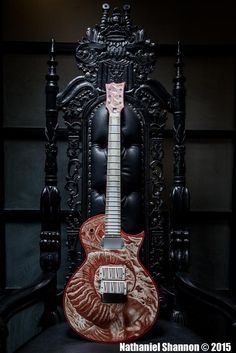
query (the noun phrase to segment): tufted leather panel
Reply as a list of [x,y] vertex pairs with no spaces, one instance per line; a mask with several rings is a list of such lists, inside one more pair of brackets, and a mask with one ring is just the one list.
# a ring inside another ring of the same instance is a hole
[[[143,145],[144,133],[142,116],[131,104],[126,103],[124,109],[121,114],[121,183],[122,229],[128,233],[136,234],[144,229],[143,204],[143,188],[144,184],[143,171]],[[93,110],[88,119],[89,127],[89,149],[91,157],[90,161],[91,181],[91,186],[89,207],[90,215],[95,215],[100,213],[104,213],[105,205],[106,173],[107,146],[108,126],[108,113],[103,102]]]

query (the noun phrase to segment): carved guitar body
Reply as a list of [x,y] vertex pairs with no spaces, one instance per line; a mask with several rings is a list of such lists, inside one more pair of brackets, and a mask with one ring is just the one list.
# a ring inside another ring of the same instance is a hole
[[[91,340],[99,342],[123,342],[136,339],[148,331],[155,321],[157,316],[159,303],[156,285],[145,268],[141,264],[138,257],[139,250],[144,238],[144,232],[137,235],[129,235],[121,230],[121,236],[124,242],[124,246],[122,249],[110,250],[105,250],[101,245],[105,230],[105,215],[97,215],[87,220],[82,226],[80,232],[80,239],[85,250],[86,254],[86,259],[70,279],[64,293],[64,308],[66,317],[71,327],[79,334]],[[103,302],[101,291],[101,268],[117,269],[121,269],[125,271],[126,293],[123,303],[119,296],[114,299],[120,303]]]

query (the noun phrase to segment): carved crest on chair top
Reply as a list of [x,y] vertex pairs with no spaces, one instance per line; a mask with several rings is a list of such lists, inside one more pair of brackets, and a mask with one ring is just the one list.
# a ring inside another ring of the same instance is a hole
[[76,58],[78,67],[83,71],[87,80],[91,82],[96,82],[99,87],[104,88],[103,76],[106,76],[106,82],[120,82],[124,81],[128,83],[131,88],[137,82],[144,82],[147,78],[149,74],[153,71],[156,59],[156,45],[147,39],[143,29],[139,29],[132,24],[130,17],[130,5],[124,5],[122,10],[115,8],[110,15],[110,6],[104,3],[102,7],[103,10],[100,25],[87,29],[86,36],[78,45],[76,51]]

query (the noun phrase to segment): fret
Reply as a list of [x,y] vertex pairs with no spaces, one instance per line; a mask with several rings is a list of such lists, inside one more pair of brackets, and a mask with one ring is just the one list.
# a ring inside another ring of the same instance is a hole
[[119,150],[120,152],[120,147],[114,147],[114,145],[111,147],[110,148],[111,151],[108,152],[111,152],[113,150]]
[[110,202],[106,208],[108,211],[117,210],[118,209],[119,211],[120,208],[121,207],[116,205],[117,201],[118,200],[113,200],[115,201],[110,201],[112,202],[108,201]]
[[108,227],[112,227],[110,228],[115,227],[120,227],[121,222],[119,221],[118,216],[115,220],[114,218],[112,222],[110,221],[106,221],[105,224],[106,229]]
[[113,229],[114,228],[120,227],[120,222],[115,222],[111,223],[106,223],[105,226],[107,228]]
[[112,227],[107,225],[105,226],[105,230],[106,234],[114,236],[112,235],[120,235],[120,224],[116,226],[114,226]]
[[117,143],[117,145],[113,147],[119,148],[118,147],[118,145],[120,141],[120,136],[119,136],[115,133],[116,134],[112,134],[108,136],[108,144],[110,144],[110,145],[114,143],[114,144]]
[[109,213],[109,218],[108,220],[107,218],[106,222],[109,222],[109,219],[116,219],[114,220],[119,220],[121,214],[119,213]]
[[[115,173],[115,176],[119,177],[119,181],[120,179],[120,169],[116,168],[114,168],[110,166],[108,177],[109,176],[114,176]],[[119,172],[119,174],[116,173]],[[112,173],[109,172],[111,172],[112,170]]]
[[117,199],[119,199],[119,197],[114,198],[116,199],[110,198],[107,199],[106,197],[106,203],[110,205],[111,203],[116,205],[119,206],[121,206],[117,204]]
[[119,234],[120,236],[120,224],[118,225],[113,225],[115,226],[108,225],[110,226],[105,226],[105,231],[107,235],[116,235],[114,234],[118,235]]
[[111,227],[114,226],[112,227],[120,226],[121,222],[117,219],[119,218],[114,219],[114,217],[112,221],[113,222],[109,222],[105,223],[105,226],[107,227]]
[[109,163],[113,163],[121,165],[120,164],[120,152],[119,154],[115,154],[111,155],[108,156],[107,161]]
[[120,205],[116,205],[112,204],[114,205],[109,205],[105,208],[109,208],[109,210],[117,210],[118,209],[119,210],[120,209]]
[[[115,219],[119,219],[121,214],[119,211],[119,213],[115,213],[111,212],[110,213],[108,212],[109,217],[113,216]],[[106,220],[106,222],[110,221],[108,220],[110,219]],[[109,211],[108,209],[107,211]]]
[[[118,170],[120,172],[120,165],[118,165],[118,163],[111,162],[110,164],[108,161],[107,165],[108,171],[108,175],[110,171],[113,170]],[[120,173],[119,174],[120,177]],[[115,167],[117,168],[114,168]]]
[[[109,160],[108,158],[107,163],[107,168],[108,168],[107,172],[109,173],[109,172],[114,166],[119,167],[114,169],[119,169],[120,171],[120,164],[118,160]],[[114,156],[114,154],[112,157],[118,158],[118,156]],[[119,154],[119,158],[120,160],[120,156]]]
[[113,123],[110,123],[109,128],[108,136],[111,137],[116,136],[120,139],[121,132],[120,131],[120,127],[119,129],[116,125],[115,127],[111,124]]
[[112,216],[118,216],[116,217],[120,216],[120,214],[119,210],[115,209],[107,209],[107,215]]
[[108,199],[112,199],[112,195],[114,195],[118,198],[120,198],[121,191],[119,190],[121,189],[119,189],[113,185],[112,184],[109,192],[108,192],[106,196],[106,200]]
[[120,190],[116,188],[113,189],[109,191],[111,192],[107,193],[106,198],[106,199],[111,198],[114,196],[116,197],[120,197]]
[[106,209],[107,211],[107,215],[111,216],[115,216],[116,217],[120,216],[120,213],[118,209]]
[[[112,157],[113,156],[118,158],[119,156],[120,158],[121,150],[120,148],[111,148],[113,149],[109,151],[108,159],[110,155]],[[109,150],[109,145],[108,148]]]
[[112,209],[110,208],[106,211],[108,211],[108,214],[114,214],[115,215],[120,214],[120,209],[116,208],[118,209]]
[[[111,219],[115,219],[116,220],[120,218],[120,216],[119,218],[117,214],[117,216],[115,215],[110,215],[109,220]],[[111,217],[112,216],[114,217]],[[108,220],[107,221],[108,223]]]
[[[112,196],[110,196],[112,192],[115,193],[116,191],[118,196],[120,196],[120,189],[116,189],[118,188],[114,186],[112,186],[111,185],[110,190],[107,194],[106,199],[108,196],[108,198]],[[119,195],[118,194],[119,191]]]
[[117,209],[112,208],[114,209],[109,208],[108,210],[107,208],[107,211],[110,217],[111,216],[118,218],[120,215],[121,214],[120,209],[117,208]]

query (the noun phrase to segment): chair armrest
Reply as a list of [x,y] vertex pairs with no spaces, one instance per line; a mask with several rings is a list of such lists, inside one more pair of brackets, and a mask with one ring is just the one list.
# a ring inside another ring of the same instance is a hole
[[28,286],[24,288],[15,290],[10,293],[2,297],[0,304],[0,319],[5,322],[9,321],[9,319],[17,313],[37,302],[41,300],[44,300],[47,293],[50,288],[55,280],[56,274],[54,273],[43,273],[35,282]]
[[189,274],[182,272],[178,272],[176,275],[176,286],[178,301],[180,305],[181,311],[183,311],[185,319],[188,321],[185,323],[203,337],[211,341],[230,341],[234,342],[236,335],[236,307],[235,302],[228,293],[221,294],[222,292],[203,287],[193,280]]
[[187,273],[181,272],[176,273],[176,285],[178,290],[185,293],[189,296],[191,296],[194,300],[199,301],[216,310],[220,312],[229,319],[236,323],[236,304],[233,300],[229,298],[224,296],[217,291],[213,291],[207,288],[201,287],[198,283],[191,279],[191,276]]

